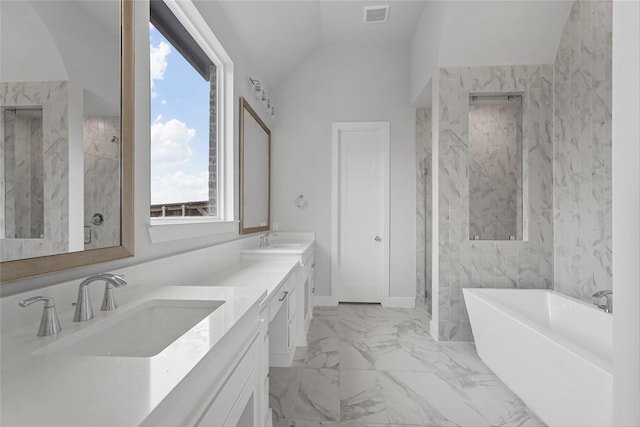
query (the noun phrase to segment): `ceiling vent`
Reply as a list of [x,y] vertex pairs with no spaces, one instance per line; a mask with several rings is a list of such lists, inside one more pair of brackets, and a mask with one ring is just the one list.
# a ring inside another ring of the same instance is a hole
[[380,23],[387,22],[389,13],[390,5],[385,5],[381,6],[370,6],[364,7],[364,23]]

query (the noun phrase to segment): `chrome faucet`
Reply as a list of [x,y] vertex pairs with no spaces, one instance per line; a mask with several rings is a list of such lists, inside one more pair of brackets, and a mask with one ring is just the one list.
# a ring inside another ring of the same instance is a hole
[[101,311],[111,311],[117,309],[117,304],[114,297],[113,290],[113,286],[117,287],[126,286],[127,284],[123,277],[108,273],[103,273],[98,275],[92,276],[86,279],[79,285],[79,289],[73,322],[82,322],[92,319],[94,315],[89,292],[88,285],[93,282],[102,280],[106,282]]
[[45,301],[44,308],[39,328],[37,335],[41,337],[54,335],[61,331],[61,327],[59,321],[55,308],[54,299],[49,297],[36,296],[23,300],[18,304],[22,307],[26,307],[37,301]]
[[[592,296],[594,304],[599,308],[603,310],[607,313],[612,313],[613,309],[612,296],[613,292],[610,290],[603,290],[595,293]],[[602,305],[600,302],[602,298],[605,298],[605,301]]]
[[260,236],[260,242],[259,247],[262,248],[266,248],[268,245],[268,238],[271,236],[276,236],[276,233],[269,231],[268,232]]

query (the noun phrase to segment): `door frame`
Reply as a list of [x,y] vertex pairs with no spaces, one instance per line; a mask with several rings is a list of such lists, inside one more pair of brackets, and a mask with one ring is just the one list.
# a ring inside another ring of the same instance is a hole
[[390,274],[390,205],[389,201],[390,189],[390,121],[372,121],[368,122],[332,122],[332,165],[331,188],[331,234],[332,238],[331,253],[331,299],[335,306],[339,303],[339,287],[340,281],[338,268],[340,256],[339,251],[339,226],[340,204],[339,192],[340,172],[340,158],[339,153],[340,133],[346,131],[372,131],[381,132],[383,137],[383,149],[384,163],[382,172],[384,185],[383,192],[383,227],[380,231],[382,240],[384,244],[384,256],[383,276],[378,283],[380,299],[383,305],[390,296]]

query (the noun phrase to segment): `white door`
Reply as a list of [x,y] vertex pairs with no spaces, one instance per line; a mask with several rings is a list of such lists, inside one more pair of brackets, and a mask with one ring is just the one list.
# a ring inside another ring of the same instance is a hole
[[336,296],[338,302],[382,302],[384,297],[388,297],[389,275],[388,229],[389,213],[389,122],[358,122],[356,123],[333,123],[332,229],[332,295]]

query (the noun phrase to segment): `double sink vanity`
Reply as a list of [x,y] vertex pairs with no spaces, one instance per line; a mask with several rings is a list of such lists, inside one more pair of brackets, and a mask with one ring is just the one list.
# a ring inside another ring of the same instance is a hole
[[[25,295],[2,298],[2,425],[167,426],[271,426],[271,411],[269,407],[269,366],[290,366],[297,346],[306,346],[306,335],[311,317],[314,280],[314,237],[312,233],[284,234],[260,248],[255,237],[122,269],[129,286],[114,289],[120,307],[113,311],[98,311],[100,289],[92,285],[96,317],[84,322],[73,322],[76,286],[70,283],[47,288],[38,292],[54,297],[62,330],[57,335],[37,337],[40,307],[15,308]],[[189,273],[187,260],[204,265],[198,273]]]

